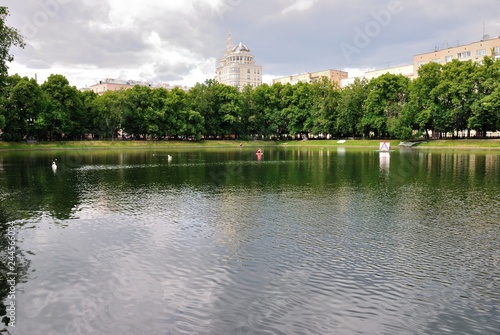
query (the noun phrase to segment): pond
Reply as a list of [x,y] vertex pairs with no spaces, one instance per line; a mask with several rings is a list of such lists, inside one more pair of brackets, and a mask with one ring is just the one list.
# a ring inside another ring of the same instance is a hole
[[[3,315],[12,315],[0,325],[11,334],[148,334],[497,334],[500,327],[500,152],[488,152],[403,149],[384,155],[371,150],[336,147],[265,147],[261,157],[248,145],[243,148],[0,152],[0,205]],[[51,170],[52,160],[56,160],[57,170]]]

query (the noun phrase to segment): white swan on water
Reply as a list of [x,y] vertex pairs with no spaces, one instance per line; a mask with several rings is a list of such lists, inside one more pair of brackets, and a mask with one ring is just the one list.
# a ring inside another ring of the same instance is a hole
[[[166,156],[168,161],[170,162],[172,160],[172,156],[170,155],[168,155]],[[154,156],[158,156],[165,157],[165,155],[156,155],[154,152],[152,155],[154,158]]]

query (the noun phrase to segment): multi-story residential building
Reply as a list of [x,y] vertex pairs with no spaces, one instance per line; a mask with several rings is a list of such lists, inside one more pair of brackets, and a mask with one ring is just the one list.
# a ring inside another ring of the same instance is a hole
[[409,65],[405,65],[392,67],[381,69],[366,71],[364,75],[364,79],[365,78],[368,80],[379,77],[380,76],[387,73],[397,75],[402,75],[411,79],[413,79],[414,73],[414,65],[412,64],[407,64]]
[[139,82],[132,81],[128,80],[128,81],[124,80],[107,78],[107,79],[102,80],[95,84],[90,86],[89,89],[100,95],[101,95],[108,91],[114,91],[130,89],[139,84]]
[[495,59],[500,59],[500,36],[492,39],[487,36],[485,36],[482,40],[465,45],[438,50],[431,52],[415,55],[413,64],[414,68],[414,77],[418,77],[418,71],[419,67],[427,63],[432,62],[443,64],[450,62],[454,59],[463,60],[463,61],[470,60],[477,62],[481,62],[485,56],[489,56]]
[[348,73],[343,71],[329,69],[325,70],[314,72],[309,72],[273,79],[272,83],[274,84],[277,83],[288,84],[286,83],[295,84],[299,82],[311,83],[319,81],[323,77],[328,78],[331,82],[341,88],[341,81],[348,78]]
[[370,80],[378,77],[382,75],[387,73],[397,75],[402,75],[411,79],[413,79],[414,75],[414,64],[407,64],[409,65],[404,65],[385,68],[381,69],[371,70],[365,72],[359,75],[347,78],[348,79],[342,79],[341,84],[341,88],[345,87],[353,83],[356,78]]
[[229,34],[224,55],[220,60],[219,65],[216,70],[216,80],[220,83],[236,87],[241,91],[245,86],[249,85],[253,87],[256,87],[262,84],[262,66],[255,64],[254,57],[250,52],[249,48],[240,42],[239,44],[235,45],[233,43],[231,34]]
[[189,90],[189,87],[183,86],[177,86],[163,83],[159,84],[153,84],[146,82],[132,80],[128,80],[114,79],[109,78],[102,80],[87,88],[81,90],[91,90],[100,95],[101,95],[108,91],[114,91],[125,90],[130,89],[137,85],[142,86],[147,86],[153,88],[163,88],[167,90],[172,90],[174,87],[178,87],[186,91]]

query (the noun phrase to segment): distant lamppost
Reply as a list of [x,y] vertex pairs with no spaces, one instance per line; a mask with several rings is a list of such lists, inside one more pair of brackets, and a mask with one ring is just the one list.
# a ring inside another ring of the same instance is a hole
[[35,119],[30,117],[30,118],[27,119],[28,127],[28,140],[32,140],[33,138],[32,134],[34,133],[32,132],[33,128]]

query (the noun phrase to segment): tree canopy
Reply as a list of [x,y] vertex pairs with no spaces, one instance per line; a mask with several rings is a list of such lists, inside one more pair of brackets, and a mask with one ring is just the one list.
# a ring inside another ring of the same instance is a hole
[[357,79],[349,86],[340,89],[325,78],[309,83],[261,85],[257,87],[247,86],[242,90],[210,80],[197,84],[188,91],[177,88],[170,90],[145,86],[136,86],[129,90],[109,91],[99,95],[91,91],[81,91],[72,86],[62,74],[52,74],[41,86],[33,79],[16,75],[8,76],[7,65],[13,58],[9,51],[12,46],[24,47],[23,38],[16,29],[6,26],[5,20],[9,13],[6,7],[0,7],[0,133],[3,140],[18,141],[24,140],[101,139],[115,139],[119,136],[132,139],[204,139],[221,138],[299,139],[307,137],[328,138],[356,137],[409,139],[414,137],[446,134],[485,137],[487,133],[500,130],[500,60],[484,56],[482,63],[455,60],[445,64],[429,63],[419,68],[417,79],[411,80],[407,77],[387,73],[371,80]]
[[249,86],[240,91],[212,80],[197,84],[188,91],[177,88],[170,90],[140,86],[127,90],[109,91],[99,95],[91,91],[78,91],[63,75],[52,75],[40,86],[34,80],[16,75],[5,77],[0,116],[4,140],[95,139],[124,137],[134,139],[199,139],[223,138],[300,139],[305,137],[332,138],[352,137],[405,139],[430,134],[472,134],[480,138],[500,129],[500,61],[485,56],[483,64],[455,61],[442,65],[431,62],[419,68],[419,77],[412,81],[407,77],[387,73],[370,81],[357,79],[350,85],[341,89],[324,79],[311,83],[261,85],[255,88]]
[[10,27],[6,25],[6,19],[9,15],[8,8],[4,6],[0,6],[0,90],[3,85],[4,81],[8,74],[8,67],[7,63],[13,61],[14,57],[10,52],[11,47],[16,46],[24,48],[25,44],[22,36],[18,30],[14,28]]

